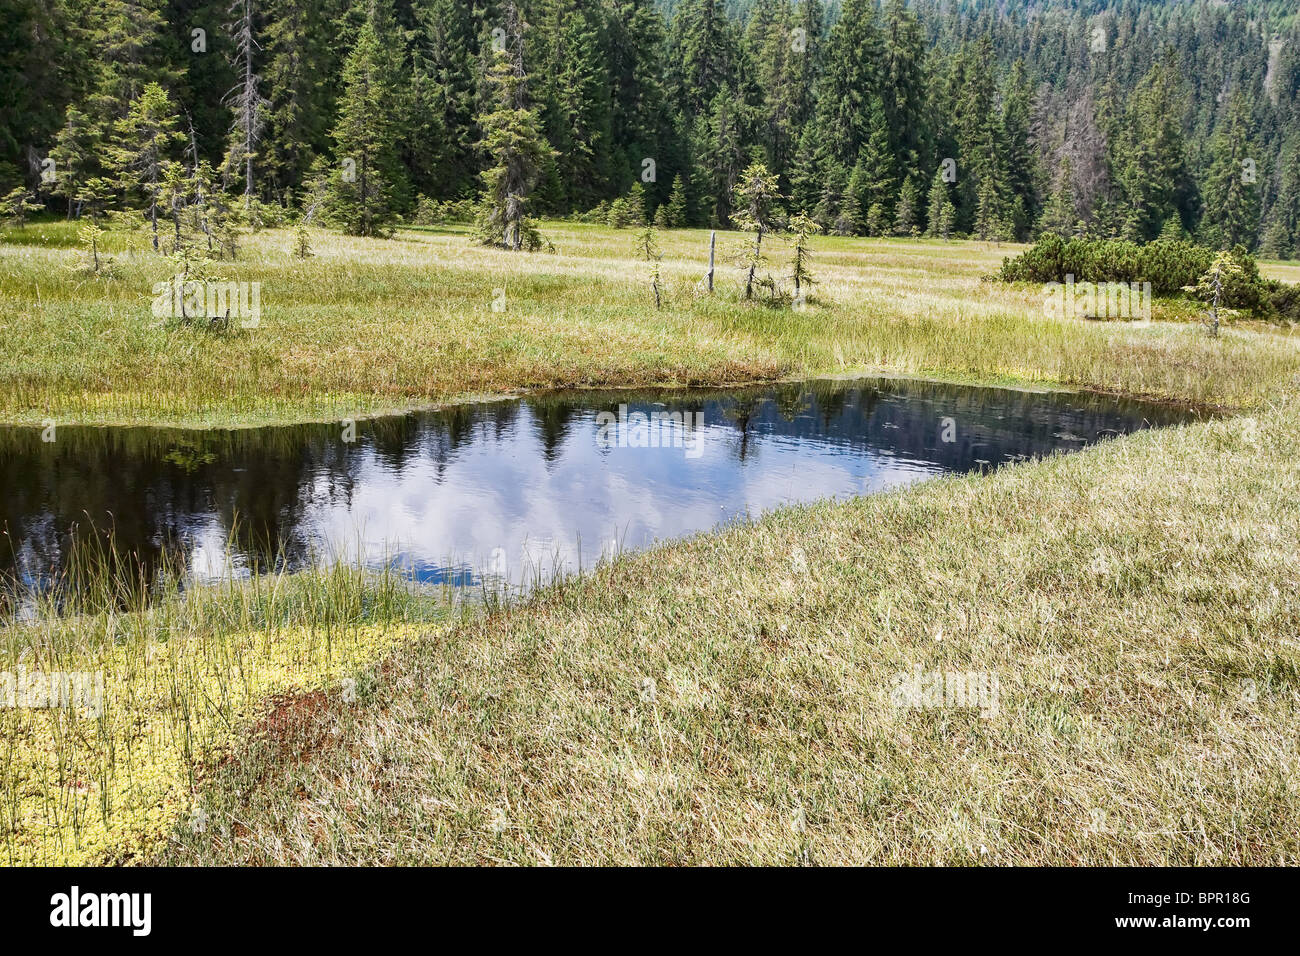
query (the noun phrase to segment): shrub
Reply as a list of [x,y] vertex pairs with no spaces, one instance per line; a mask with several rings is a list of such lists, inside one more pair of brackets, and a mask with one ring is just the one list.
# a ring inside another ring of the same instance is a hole
[[1154,295],[1175,295],[1196,282],[1210,267],[1214,254],[1209,250],[1181,240],[1162,239],[1143,245],[1125,240],[1085,238],[1063,238],[1055,234],[1046,234],[1018,257],[1005,259],[998,275],[1004,281],[1047,282],[1064,282],[1070,274],[1079,282],[1150,282]]
[[[1151,283],[1153,296],[1175,296],[1189,292],[1204,302],[1205,278],[1212,269],[1217,254],[1209,249],[1181,239],[1162,238],[1143,245],[1124,240],[1087,238],[1066,238],[1046,233],[1029,249],[1016,258],[1005,258],[997,277],[1003,281],[1064,283],[1071,274],[1076,282]],[[1220,297],[1223,307],[1300,322],[1300,292],[1293,286],[1262,279],[1255,259],[1240,245],[1227,254],[1237,267],[1223,277]]]
[[1264,281],[1264,286],[1272,313],[1281,320],[1292,322],[1300,322],[1300,285],[1285,283],[1278,280],[1269,279]]
[[412,225],[431,226],[455,223],[469,223],[475,220],[477,212],[475,202],[470,199],[439,201],[420,194],[417,200],[415,209],[411,216]]

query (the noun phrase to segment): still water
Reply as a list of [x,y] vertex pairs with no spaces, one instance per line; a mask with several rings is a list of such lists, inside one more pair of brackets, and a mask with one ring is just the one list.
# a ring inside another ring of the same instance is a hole
[[77,536],[108,534],[149,572],[168,560],[202,579],[269,566],[294,568],[335,557],[399,566],[421,582],[519,584],[594,565],[602,556],[706,530],[787,504],[873,493],[941,474],[976,471],[1086,445],[1107,436],[1194,419],[1194,411],[1088,394],[1036,393],[902,380],[812,381],[731,391],[565,393],[470,405],[371,421],[229,431],[59,427],[54,442],[43,442],[40,429],[0,429],[0,574],[36,583],[59,573]]

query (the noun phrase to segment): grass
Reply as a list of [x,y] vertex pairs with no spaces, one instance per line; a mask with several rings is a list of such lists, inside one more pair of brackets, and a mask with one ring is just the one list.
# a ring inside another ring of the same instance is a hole
[[[1300,517],[1300,354],[1285,331],[1243,325],[1212,341],[1168,304],[1151,324],[1049,319],[1035,290],[980,281],[1012,249],[974,243],[818,238],[816,300],[798,313],[737,301],[737,276],[721,267],[715,297],[696,296],[708,233],[684,230],[663,235],[668,306],[656,313],[628,231],[549,223],[557,253],[520,256],[472,247],[457,230],[408,230],[389,242],[315,233],[316,258],[293,260],[291,232],[258,232],[226,277],[263,283],[261,327],[218,334],[164,325],[149,313],[150,288],[170,271],[133,236],[111,234],[112,277],[74,275],[71,228],[49,222],[6,232],[0,250],[0,421],[205,426],[346,418],[513,389],[567,385],[730,384],[794,375],[880,371],[977,382],[1078,386],[1248,410],[1242,417],[1123,437],[1073,455],[859,500],[779,511],[757,522],[633,555],[541,590],[525,603],[465,617],[447,598],[411,597],[392,580],[337,565],[294,577],[269,573],[153,595],[112,575],[89,574],[88,598],[66,606],[39,600],[0,629],[0,670],[101,672],[104,710],[0,710],[0,860],[7,863],[594,862],[1293,863],[1297,860]],[[890,703],[894,674],[913,670],[997,675],[1002,706],[987,717],[960,708],[900,709]]]
[[294,575],[264,573],[181,589],[157,588],[154,594],[104,567],[101,550],[74,561],[78,582],[37,596],[0,631],[0,671],[22,682],[25,674],[98,674],[103,693],[84,693],[71,707],[0,707],[0,862],[8,865],[125,863],[143,859],[175,825],[178,818],[194,814],[195,796],[203,778],[247,738],[257,739],[258,721],[284,695],[334,687],[402,641],[437,631],[458,614],[446,593],[414,596],[391,573],[372,574],[339,562]]
[[[179,827],[161,861],[174,864],[846,864],[1294,864],[1300,861],[1300,641],[1300,429],[1294,397],[1253,416],[1135,434],[1070,455],[834,505],[787,509],[745,526],[633,555],[540,593],[527,607],[470,620],[403,648],[372,670],[354,704],[326,694],[283,708],[273,738],[260,740],[222,767],[202,796],[214,825],[199,834]],[[896,673],[916,670],[997,674],[1002,692],[996,715],[950,707],[902,710],[890,701]]]
[[[799,375],[870,371],[988,382],[1076,386],[1229,407],[1254,407],[1300,369],[1295,338],[1256,329],[1233,330],[1214,343],[1188,322],[1092,323],[1046,317],[1037,290],[980,281],[1014,248],[983,243],[819,238],[813,243],[819,284],[809,308],[799,312],[740,302],[738,276],[722,255],[738,235],[721,233],[716,296],[697,295],[707,253],[708,232],[678,229],[662,235],[666,308],[653,310],[646,265],[635,258],[632,231],[565,223],[544,224],[557,252],[524,255],[472,246],[461,229],[405,230],[386,242],[315,231],[313,259],[294,259],[292,231],[270,230],[247,236],[240,261],[222,265],[222,278],[261,283],[261,324],[222,334],[168,324],[150,314],[152,288],[172,274],[171,262],[148,252],[144,234],[110,233],[106,247],[114,259],[111,276],[78,274],[74,228],[66,222],[48,222],[5,231],[0,249],[0,422],[228,426],[361,417],[480,395],[543,387],[736,384]],[[1185,318],[1174,307],[1158,306],[1158,317]]]

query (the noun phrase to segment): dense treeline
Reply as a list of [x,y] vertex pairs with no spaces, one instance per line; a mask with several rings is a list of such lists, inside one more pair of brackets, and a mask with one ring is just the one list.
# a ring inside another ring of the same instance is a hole
[[[155,224],[182,193],[312,209],[356,232],[378,232],[391,217],[412,215],[421,202],[524,196],[531,213],[612,212],[669,225],[732,225],[734,192],[743,171],[758,160],[774,174],[786,207],[831,232],[874,235],[919,233],[1025,239],[1042,232],[1148,239],[1190,236],[1215,247],[1240,243],[1274,256],[1295,256],[1300,242],[1300,29],[1289,3],[1126,0],[912,0],[325,0],[0,0],[4,45],[0,52],[0,191],[75,215],[116,206],[142,207]],[[498,240],[518,247],[532,243],[521,216],[494,223]]]

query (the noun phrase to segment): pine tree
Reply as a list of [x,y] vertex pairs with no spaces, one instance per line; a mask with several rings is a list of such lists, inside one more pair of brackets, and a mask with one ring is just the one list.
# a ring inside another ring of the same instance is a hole
[[184,141],[184,135],[178,131],[179,118],[166,91],[158,83],[148,83],[125,115],[114,127],[114,145],[110,154],[110,163],[130,192],[135,191],[144,198],[146,214],[151,224],[153,250],[159,251],[158,219],[160,198],[165,175],[175,149]]
[[486,109],[479,117],[479,125],[484,130],[483,149],[492,165],[481,174],[485,192],[478,230],[480,241],[513,250],[538,248],[542,240],[526,213],[527,196],[536,183],[539,169],[552,150],[542,136],[537,111],[526,107],[526,96],[521,18],[512,2],[506,8],[507,49],[491,50],[491,63],[485,78],[489,93]]
[[1201,230],[1203,239],[1212,247],[1229,249],[1239,244],[1251,248],[1255,243],[1259,218],[1259,170],[1252,168],[1254,150],[1251,144],[1249,111],[1244,97],[1239,90],[1230,100],[1226,116],[1214,136],[1212,146],[1213,160],[1208,175],[1205,189],[1206,211]]
[[919,194],[913,178],[909,176],[905,181],[899,194],[899,198],[895,208],[894,227],[894,234],[900,236],[914,236],[918,234],[917,219],[919,199]]
[[343,71],[343,90],[340,97],[338,119],[333,132],[340,169],[332,180],[329,201],[330,211],[348,233],[365,236],[381,235],[394,215],[395,193],[402,177],[395,156],[398,111],[399,54],[391,29],[391,19],[381,0],[372,0],[370,13],[361,28]]
[[777,179],[762,163],[754,163],[744,170],[735,189],[734,204],[737,210],[733,217],[738,228],[755,233],[754,242],[739,259],[746,272],[744,298],[751,299],[757,270],[764,267],[767,261],[762,245],[763,237],[775,229],[781,196]]
[[950,197],[948,183],[944,180],[942,167],[936,171],[931,184],[928,197],[927,229],[926,234],[931,237],[949,238],[955,223],[955,209]]

